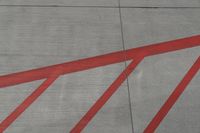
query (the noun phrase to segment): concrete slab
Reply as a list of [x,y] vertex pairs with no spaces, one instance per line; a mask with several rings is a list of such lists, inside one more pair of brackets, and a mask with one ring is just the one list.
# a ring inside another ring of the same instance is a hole
[[[137,68],[135,72],[130,76],[129,80],[133,114],[133,123],[135,133],[141,133],[171,93],[197,58],[200,52],[200,47],[163,54],[146,58]],[[125,47],[129,48],[147,45],[148,44],[166,41],[193,35],[199,34],[200,28],[199,24],[200,20],[198,16],[199,9],[151,9],[122,9],[124,35],[125,41]],[[187,90],[177,103],[158,129],[157,132],[167,133],[176,132],[181,132],[185,133],[190,132],[199,132],[199,116],[197,113],[200,109],[198,101],[199,101],[198,93],[199,83],[197,82],[199,75],[198,75],[187,89]]]
[[21,85],[9,87],[4,89],[0,89],[0,122],[4,120],[20,103],[32,92],[33,92],[33,89],[37,87],[40,83],[41,85],[41,81],[35,81],[37,82],[32,83],[34,82],[26,83]]
[[[69,132],[72,127],[77,123],[88,110],[103,93],[123,69],[124,63],[113,65],[95,69],[73,74],[66,75],[59,78],[38,100],[5,132],[8,133],[14,132],[19,133],[23,133],[27,132],[34,133],[40,132],[43,133],[56,133]],[[106,105],[97,115],[83,132],[86,133],[95,132],[99,133],[103,132],[116,133],[122,133],[120,132],[131,133],[131,125],[129,104],[127,88],[126,84],[123,84],[117,92]]]
[[85,8],[62,8],[44,7],[46,8],[38,7],[1,7],[0,10],[0,56],[1,54],[0,63],[0,75],[4,74],[51,65],[53,64],[65,62],[107,53],[123,49],[121,38],[120,28],[119,13],[118,9]]
[[[0,0],[0,75],[21,71],[93,56],[107,53],[123,49],[119,13],[118,4],[118,0],[57,0],[36,0],[32,1],[18,0]],[[124,63],[120,63],[112,65],[67,75],[61,77],[12,125],[6,131],[6,133],[56,133],[69,132],[70,130],[88,110],[120,73],[124,68]],[[121,0],[121,7],[141,7],[139,8],[125,8],[121,9],[122,13],[123,29],[125,45],[126,49],[190,36],[195,35],[200,33],[200,9],[196,8],[142,8],[145,7],[200,7],[200,2],[197,0],[185,1],[187,0],[170,0],[162,1],[154,0],[150,1],[140,0]],[[170,94],[198,56],[200,52],[200,48],[189,49],[146,58],[137,68],[135,72],[130,76],[129,81],[133,119],[134,133],[141,133]],[[185,133],[191,132],[198,133],[200,130],[200,117],[198,112],[200,111],[199,98],[199,73],[190,84],[187,89],[157,130],[157,132],[166,133],[180,132]],[[132,127],[127,86],[125,82],[104,107],[94,118],[85,129],[83,133],[128,133],[132,132]],[[4,89],[0,89],[0,122],[27,96],[43,81],[38,81],[10,87]],[[102,6],[100,7],[89,7],[91,6]],[[82,8],[78,6],[87,6]]]
[[[187,71],[197,58],[199,55],[200,48],[195,48],[197,49],[193,49],[183,50],[178,52],[174,52],[166,54],[150,57],[145,59],[136,70],[136,72],[131,75],[129,79],[133,114],[133,120],[135,133],[141,133],[152,119],[157,112],[183,77]],[[192,86],[187,87],[187,91],[177,103],[173,108],[170,113],[169,117],[167,116],[163,123],[156,132],[170,133],[168,132],[183,132],[185,133],[190,132],[194,132],[199,130],[199,124],[193,126],[194,123],[199,123],[198,117],[194,119],[196,112],[200,110],[198,101],[200,100],[199,97],[194,97],[196,96],[192,94],[195,90],[198,94],[197,88],[199,88],[199,84],[193,81]],[[193,105],[191,109],[191,104],[186,104],[190,102]],[[187,93],[191,94],[186,97]],[[195,127],[193,128],[189,127]]]
[[[119,9],[89,8],[79,8],[27,7],[0,7],[0,73],[1,75],[40,67],[88,57],[111,52],[123,49],[120,28],[119,13]],[[88,110],[120,73],[124,68],[124,63],[108,66],[94,69],[78,73],[69,74],[61,77],[10,127],[6,131],[6,133],[48,133],[56,133],[69,132],[70,130]],[[127,88],[125,83],[94,119],[84,132],[88,133],[93,132],[100,133],[104,132],[115,133],[131,133],[131,126],[129,102]],[[28,83],[23,88],[23,84],[0,90],[1,97],[0,101],[5,101],[7,103],[1,102],[1,121],[29,94],[43,81]],[[18,87],[20,91],[16,93]],[[19,99],[16,103],[14,99]]]
[[118,0],[55,0],[57,1],[53,0],[1,0],[0,3],[0,5],[48,5],[65,6],[118,6]]
[[121,1],[121,6],[124,7],[200,7],[200,1],[198,0],[121,0],[120,3]]
[[200,9],[122,9],[123,29],[126,48],[130,48],[142,46],[151,44],[161,42],[167,41],[180,38],[188,37],[194,35],[198,35],[200,32],[200,25],[199,27],[200,19]]
[[189,85],[186,90],[180,98],[179,100],[174,107],[170,112],[166,118],[162,123],[162,124],[158,129],[157,131],[160,132],[165,132],[163,131],[172,132],[172,131],[176,132],[189,133],[187,132],[199,133],[200,129],[200,114],[199,116],[200,107],[199,100],[200,100],[199,96],[200,92],[199,93],[200,84],[199,86],[200,77],[200,73],[198,73],[194,78],[192,82]]

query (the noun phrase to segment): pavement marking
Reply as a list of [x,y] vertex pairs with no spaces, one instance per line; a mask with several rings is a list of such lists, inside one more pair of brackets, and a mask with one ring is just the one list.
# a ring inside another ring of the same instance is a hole
[[51,74],[51,76],[44,81],[37,89],[33,92],[19,105],[18,106],[15,110],[0,123],[0,133],[4,133],[2,132],[4,131],[19,117],[30,105],[39,98],[42,94],[43,92],[44,94],[45,90],[47,90],[50,85],[54,83],[54,82],[59,76],[58,71],[63,70],[61,69],[58,70]]
[[[179,50],[193,47],[200,46],[200,35],[195,36],[174,40],[141,47],[116,52],[83,59],[64,63],[31,70],[0,76],[0,88],[19,84],[33,81],[42,79],[46,79],[42,84],[17,107],[4,121],[0,123],[0,133],[7,129],[20,115],[49,87],[59,76],[64,74],[76,72],[107,65],[125,61],[128,60],[133,60],[127,67],[111,85],[105,92],[90,109],[86,114],[75,126],[70,133],[80,133],[109,99],[119,87],[127,77],[145,57],[164,53]],[[151,125],[143,132],[148,133],[153,133],[156,128],[164,118],[173,105],[181,94],[180,89],[182,92],[192,79],[195,74],[199,69],[200,65],[200,57],[188,73],[177,87],[174,92],[166,102],[166,104],[161,109],[161,113],[158,113],[154,120],[149,124]],[[165,112],[165,114],[162,113]],[[156,120],[159,119],[159,121]]]
[[70,132],[71,133],[78,133],[82,131],[88,124],[92,119],[105,104],[111,97],[119,88],[124,81],[126,80],[128,75],[130,75],[140,62],[143,60],[144,56],[145,55],[142,55],[135,58],[133,60],[126,68],[117,78],[109,87],[103,94],[89,110],[75,126]]
[[175,40],[166,42],[159,43],[141,47],[130,49],[124,51],[124,50],[111,53],[97,56],[78,60],[64,63],[45,67],[26,71],[0,76],[0,88],[15,85],[22,83],[29,82],[42,79],[47,78],[51,75],[51,72],[62,67],[63,69],[60,73],[60,75],[81,71],[89,69],[107,65],[121,62],[132,59],[140,53],[146,53],[146,56],[150,56],[158,54],[166,53],[167,52],[179,50],[193,47],[200,46],[200,35],[196,35],[198,36],[194,36]]

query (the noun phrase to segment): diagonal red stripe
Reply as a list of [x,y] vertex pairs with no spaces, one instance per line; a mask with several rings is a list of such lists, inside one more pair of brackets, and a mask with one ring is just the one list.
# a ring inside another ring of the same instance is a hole
[[111,64],[121,62],[126,60],[130,60],[140,53],[142,52],[146,52],[146,56],[149,56],[177,50],[194,47],[196,46],[200,46],[200,35],[196,35],[198,36],[194,36],[186,38],[170,41],[156,44],[142,47],[135,48],[123,51],[120,51],[103,55],[93,57],[74,61],[55,65],[41,68],[27,71],[10,74],[2,76],[0,76],[0,88],[18,84],[42,79],[47,78],[50,76],[52,71],[54,71],[60,67],[64,68],[63,69],[63,71],[59,73],[61,74],[59,75],[75,72],[81,71],[93,68]]
[[143,54],[142,56],[138,56],[137,58],[133,59],[133,60],[127,67],[118,77],[110,86],[104,93],[96,102],[83,117],[75,126],[70,132],[71,133],[80,133],[87,125],[98,112],[110,98],[118,89],[121,84],[126,80],[127,76],[131,74],[131,73],[142,60],[144,58]]
[[11,114],[0,123],[0,133],[1,133],[9,127],[23,112],[36,100],[37,100],[37,99],[49,86],[59,77],[58,72],[59,71],[61,70],[59,69],[43,82],[37,89],[22,102]]
[[154,132],[159,125],[165,117],[172,107],[176,102],[181,95],[183,93],[187,86],[198,71],[200,68],[200,55],[199,58],[197,60],[190,69],[179,84],[178,85],[169,97],[165,103],[158,112],[149,124],[144,131],[144,133],[154,133]]

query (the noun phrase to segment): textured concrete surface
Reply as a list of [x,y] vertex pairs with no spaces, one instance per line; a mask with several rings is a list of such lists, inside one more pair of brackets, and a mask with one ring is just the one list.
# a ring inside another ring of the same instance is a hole
[[[135,74],[132,74],[129,79],[133,116],[135,133],[141,133],[168,97],[197,58],[200,52],[200,48],[190,48],[190,49],[173,52],[147,58],[138,67]],[[200,30],[200,15],[200,9],[122,9],[123,27],[125,46],[127,48],[137,47],[177,38],[190,36],[198,34]],[[198,92],[199,87],[200,87],[198,82],[199,74],[190,85],[185,92],[158,129],[157,132],[162,133],[167,133],[178,132],[184,133],[193,132],[198,133],[200,130],[199,123],[200,117],[198,112],[200,111]],[[192,95],[195,91],[196,93]]]
[[[187,1],[183,0],[150,1],[142,0],[52,0],[0,0],[0,75],[26,70],[93,56],[130,48],[142,46],[159,42],[200,34],[200,2],[196,0]],[[85,133],[141,133],[170,94],[199,55],[200,51],[200,47],[163,54],[146,58],[130,76],[128,82],[126,81],[100,111],[83,131]],[[67,133],[73,127],[123,70],[125,67],[125,62],[120,63],[62,76],[22,115],[4,133]],[[200,109],[199,98],[200,92],[199,87],[200,73],[198,73],[187,88],[184,93],[155,132],[161,133],[200,133]],[[0,89],[0,122],[37,87],[44,81],[42,80]],[[118,9],[119,4],[124,8]],[[159,8],[145,8],[147,7],[161,7]]]
[[[115,78],[121,71],[124,65],[122,64],[113,65],[88,71],[66,75],[59,78],[38,100],[9,128],[6,132],[10,133],[15,132],[45,133],[52,133],[69,132],[70,130],[87,111],[92,105],[102,94]],[[130,133],[131,131],[130,114],[128,98],[128,94],[126,85],[122,85],[120,89],[112,98],[84,131],[84,132],[88,133],[97,131],[98,132],[111,132],[109,133],[121,132]],[[3,101],[9,98],[9,102],[6,105],[2,103],[2,111],[7,112],[14,107],[17,103],[11,100],[10,96],[13,96],[17,88],[21,89],[17,93],[16,99],[20,95],[20,100],[29,92],[35,88],[31,86],[28,90],[24,87],[20,85],[16,87],[15,86],[15,90],[9,87],[7,90],[1,91],[5,95]],[[22,94],[18,93],[22,92]]]
[[[171,93],[175,88],[197,58],[199,55],[199,48],[197,49],[192,49],[175,52],[147,58],[138,67],[135,72],[135,73],[130,76],[129,80],[131,96],[131,101],[133,113],[133,120],[134,125],[135,133],[141,133],[167,99]],[[197,133],[199,132],[199,110],[200,112],[199,105],[199,96],[194,96],[199,94],[198,92],[199,86],[198,82],[199,74],[196,78],[187,89],[187,90],[178,101],[168,115],[161,125],[156,131],[160,133],[164,132],[168,133],[175,132],[180,132],[187,133],[191,131]],[[196,92],[196,94],[192,96],[192,92]]]
[[[119,12],[118,9],[84,8],[75,8],[67,7],[69,8],[61,7],[57,8],[51,7],[33,7],[29,8],[25,7],[1,7],[0,10],[0,34],[1,46],[0,50],[1,56],[1,74],[6,73],[45,66],[53,64],[65,62],[78,59],[107,53],[123,49],[120,28]],[[6,67],[8,66],[15,66],[13,67]]]
[[1,0],[0,3],[0,5],[40,5],[38,6],[44,5],[42,6],[49,5],[66,6],[118,6],[118,0]]
[[121,0],[121,6],[124,7],[128,7],[126,6],[131,7],[200,7],[200,1],[198,0]]
[[180,8],[176,9],[143,9],[136,9],[132,8],[130,9],[122,9],[123,27],[124,36],[125,44],[126,48],[130,48],[135,47],[147,45],[160,42],[176,39],[199,34],[200,28],[199,24],[200,22],[200,9],[184,9]]

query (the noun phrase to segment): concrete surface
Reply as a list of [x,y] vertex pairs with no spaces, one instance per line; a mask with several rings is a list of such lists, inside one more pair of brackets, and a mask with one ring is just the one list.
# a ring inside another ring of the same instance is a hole
[[[196,0],[187,1],[183,0],[150,1],[140,0],[61,0],[57,1],[41,0],[0,0],[0,75],[26,70],[93,56],[130,48],[137,47],[159,42],[200,34],[200,2]],[[145,59],[130,76],[128,82],[126,81],[113,96],[109,101],[95,117],[83,132],[88,133],[141,133],[166,99],[176,86],[198,56],[200,52],[200,47],[163,54],[151,57]],[[120,63],[62,76],[15,122],[4,133],[67,133],[80,119],[122,71],[125,67],[125,62]],[[199,88],[200,73],[199,72],[187,88],[187,89],[156,131],[159,133],[200,133],[200,110],[199,97],[200,93]],[[44,81],[42,80],[0,89],[0,122],[37,87]],[[119,5],[124,8],[119,9]]]
[[[200,52],[200,48],[193,48],[184,50],[151,57],[145,59],[136,70],[129,78],[133,116],[135,133],[141,133],[168,97],[187,71],[198,57]],[[200,9],[167,9],[122,9],[123,28],[125,47],[128,48],[143,46],[172,39],[190,36],[198,34],[200,30],[199,22],[200,24]],[[160,126],[157,131],[159,133],[170,133],[174,132],[179,133],[184,133],[193,132],[197,133],[200,131],[199,122],[200,118],[199,113],[200,109],[199,102],[200,98],[198,96],[199,85],[198,80],[200,76],[198,74],[186,91]],[[192,93],[197,92],[192,95]]]
[[38,6],[44,5],[42,6],[49,5],[66,6],[118,6],[118,0],[1,0],[0,3],[0,5],[40,5]]
[[200,7],[200,1],[198,0],[121,0],[121,6],[124,7],[176,7],[174,8],[179,7],[177,8],[182,7]]

